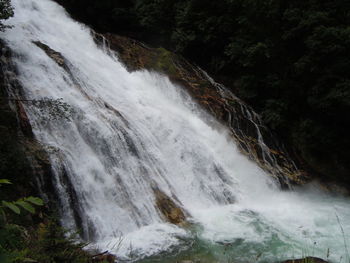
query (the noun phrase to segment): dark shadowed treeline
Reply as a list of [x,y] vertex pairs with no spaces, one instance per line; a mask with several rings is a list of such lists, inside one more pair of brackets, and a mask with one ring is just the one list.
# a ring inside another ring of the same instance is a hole
[[56,0],[69,9],[73,16],[90,25],[101,32],[113,32],[134,37],[155,45],[161,45],[179,53],[197,63],[234,90],[237,95],[252,105],[263,117],[266,123],[286,141],[295,148],[298,155],[302,157],[313,170],[327,177],[334,177],[349,183],[350,155],[350,76],[350,0],[223,0],[219,1],[197,0],[134,0],[130,1],[104,0]]

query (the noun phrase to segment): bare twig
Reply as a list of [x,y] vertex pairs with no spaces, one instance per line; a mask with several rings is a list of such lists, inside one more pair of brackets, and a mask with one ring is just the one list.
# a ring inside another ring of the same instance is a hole
[[335,210],[335,215],[337,219],[339,226],[340,227],[343,238],[345,250],[346,250],[346,254],[349,261],[349,263],[350,263],[350,260],[349,253],[346,240],[345,235],[345,233],[342,225],[338,215],[336,211]]

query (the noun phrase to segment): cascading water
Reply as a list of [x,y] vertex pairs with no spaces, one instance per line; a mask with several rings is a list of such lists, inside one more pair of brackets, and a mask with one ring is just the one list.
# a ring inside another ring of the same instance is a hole
[[[62,99],[73,109],[68,122],[65,118],[51,119],[36,107],[28,106],[26,108],[36,139],[48,147],[54,176],[53,180],[60,199],[63,226],[73,229],[81,228],[85,239],[91,241],[92,245],[116,253],[120,259],[136,260],[166,252],[160,262],[171,261],[171,252],[192,251],[194,255],[201,250],[209,259],[208,252],[218,263],[233,259],[238,262],[269,261],[289,257],[299,257],[309,254],[338,261],[348,261],[347,246],[350,230],[350,205],[348,199],[329,196],[310,187],[289,192],[280,191],[271,177],[240,153],[230,137],[228,131],[197,106],[185,91],[171,83],[167,77],[145,71],[129,73],[113,54],[107,49],[99,48],[94,42],[89,29],[69,18],[60,6],[49,0],[12,0],[16,16],[7,22],[14,27],[0,34],[11,50],[25,98],[39,100],[45,98]],[[155,205],[154,189],[159,189],[178,203],[189,215],[192,226],[183,228],[166,223]],[[65,58],[64,67],[58,64],[41,49],[34,41],[40,41],[61,54]],[[158,261],[154,256],[149,262]]]

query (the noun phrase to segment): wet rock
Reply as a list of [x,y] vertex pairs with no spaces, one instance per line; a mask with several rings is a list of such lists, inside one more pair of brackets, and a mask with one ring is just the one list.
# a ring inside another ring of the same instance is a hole
[[25,110],[23,104],[20,100],[17,100],[16,103],[17,111],[17,115],[19,119],[20,126],[23,133],[25,135],[32,138],[34,136],[32,131],[32,127],[30,123],[29,119]]
[[107,252],[106,252],[99,254],[92,257],[92,263],[113,263],[117,262],[116,256]]
[[164,193],[158,189],[155,189],[154,192],[156,199],[156,206],[157,208],[165,218],[167,221],[173,224],[180,225],[185,223],[186,217],[184,212],[179,205],[178,205],[169,197]]
[[43,43],[39,41],[33,41],[33,43],[43,50],[49,57],[55,61],[58,65],[62,67],[66,67],[65,60],[65,59],[62,55],[62,54],[50,48],[50,47]]
[[280,263],[328,263],[328,261],[326,261],[320,258],[312,257],[304,257],[306,258],[297,259],[287,260]]
[[77,81],[74,75],[70,70],[68,61],[66,60],[62,54],[54,50],[45,44],[39,41],[33,41],[33,43],[43,50],[48,56],[67,72],[71,79],[74,84],[72,87],[73,87],[83,94],[88,100],[92,100],[92,99],[84,89],[80,86],[79,81]]

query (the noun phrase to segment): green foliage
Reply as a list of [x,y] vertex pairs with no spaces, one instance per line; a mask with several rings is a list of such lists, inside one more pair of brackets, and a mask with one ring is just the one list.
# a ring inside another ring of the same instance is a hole
[[55,0],[65,6],[68,10],[72,12],[74,16],[83,21],[84,21],[100,31],[106,32],[111,31],[111,27],[116,30],[123,31],[133,29],[137,23],[136,18],[133,13],[134,0],[103,0],[99,1],[93,0]]
[[74,235],[70,234],[60,226],[55,219],[46,219],[47,223],[42,223],[34,229],[27,229],[18,225],[8,224],[0,228],[0,262],[30,262],[53,263],[64,263],[68,262],[81,263],[86,263],[91,262],[91,256],[82,249],[86,244],[78,242]]
[[43,263],[58,262],[56,263],[65,262],[84,263],[90,261],[90,257],[87,252],[83,251],[82,248],[87,244],[80,243],[74,234],[70,234],[60,226],[54,219],[50,219],[44,224],[40,224],[38,228],[35,232],[31,234],[30,238],[26,240],[26,245],[29,249],[27,252],[26,256],[30,258],[34,259]]
[[[1,201],[0,212],[4,217],[0,226],[0,262],[30,262],[53,263],[70,262],[81,263],[90,262],[90,256],[81,249],[86,245],[79,243],[74,235],[69,234],[67,231],[60,227],[56,220],[47,218],[45,223],[40,223],[36,228],[33,224],[29,229],[16,224],[8,223],[13,219],[19,215],[24,211],[34,214],[35,210],[34,206],[42,206],[43,202],[40,198],[34,197],[28,197],[13,201]],[[0,179],[0,187],[5,184],[11,184],[10,180]],[[6,213],[8,209],[10,213]]]
[[2,31],[8,26],[3,25],[2,20],[5,20],[13,16],[13,9],[11,5],[11,1],[9,0],[0,0],[0,31]]
[[19,214],[20,214],[20,210],[16,203],[17,202],[10,202],[2,201],[2,206],[0,208],[0,212],[3,213],[3,209],[6,208],[8,208],[14,212],[14,213]]
[[176,69],[173,62],[172,57],[172,53],[163,48],[158,48],[157,51],[157,55],[153,62],[153,65],[150,67],[162,72],[166,72],[171,75],[174,74],[176,74]]
[[0,179],[0,188],[2,184],[13,184],[7,179]]
[[24,228],[17,225],[11,224],[6,224],[0,228],[0,262],[5,262],[7,263],[19,261],[22,262],[18,259],[25,258],[24,253],[21,253],[20,250],[24,249],[25,232]]
[[[35,213],[35,209],[32,205],[41,206],[44,204],[41,198],[33,197],[31,196],[29,197],[22,198],[16,201],[9,201],[1,200],[0,203],[0,214],[2,217],[2,222],[6,222],[6,214],[5,209],[8,209],[18,215],[21,214],[21,209],[23,209],[33,214]],[[0,187],[4,184],[11,184],[10,180],[4,179],[0,179]]]
[[[23,261],[19,259],[27,259],[23,256],[25,255],[25,251],[21,251],[21,248],[24,249],[23,244],[25,237],[26,233],[25,228],[18,226],[20,225],[12,224],[8,223],[8,218],[12,218],[11,214],[7,216],[6,210],[10,211],[17,215],[21,215],[21,209],[33,214],[35,213],[35,209],[33,205],[39,206],[43,206],[43,202],[40,198],[34,197],[30,197],[26,198],[22,198],[16,201],[8,201],[0,200],[0,218],[1,216],[0,224],[0,256],[1,262],[16,262]],[[9,185],[12,183],[6,179],[0,179],[0,188],[3,185]]]

